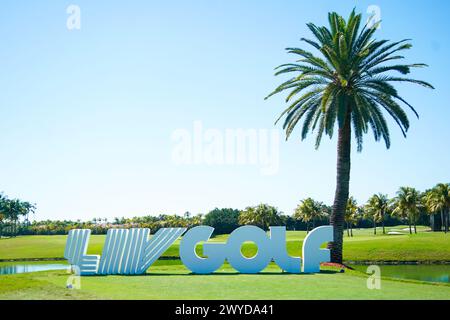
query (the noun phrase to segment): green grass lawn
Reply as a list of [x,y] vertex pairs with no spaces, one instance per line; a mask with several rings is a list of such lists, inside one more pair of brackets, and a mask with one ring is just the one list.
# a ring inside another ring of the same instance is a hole
[[344,273],[338,273],[336,269],[326,268],[319,274],[301,274],[297,275],[283,274],[277,266],[271,265],[262,274],[254,275],[236,274],[228,265],[224,265],[217,274],[209,275],[193,275],[178,261],[160,261],[149,269],[148,274],[143,276],[109,276],[81,277],[81,290],[65,289],[66,283],[69,275],[64,271],[53,271],[14,275],[0,276],[0,300],[5,299],[192,299],[196,300],[213,299],[237,300],[244,299],[269,300],[286,299],[290,300],[345,299],[420,299],[434,299],[445,300],[450,299],[450,285],[444,284],[428,284],[410,281],[396,281],[389,279],[382,279],[381,290],[368,290],[367,285],[367,277],[362,273],[348,270]]
[[[405,233],[401,235],[382,235],[379,228],[377,236],[373,235],[373,229],[354,230],[354,238],[349,238],[345,235],[344,248],[344,259],[348,261],[450,261],[450,234],[427,232],[426,227],[419,227],[419,234],[410,235],[404,230],[407,226],[400,226],[393,228],[387,228],[388,231],[399,231]],[[32,258],[62,258],[65,244],[66,236],[23,236],[18,238],[0,240],[0,260]],[[290,255],[301,256],[302,242],[307,232],[293,231],[287,233],[287,248]],[[93,254],[100,254],[105,240],[105,235],[91,235],[88,253]],[[165,252],[164,256],[178,257],[179,240]],[[256,247],[250,243],[243,246],[243,253],[247,256],[252,256],[256,251]],[[226,241],[227,236],[217,236],[210,241]]]

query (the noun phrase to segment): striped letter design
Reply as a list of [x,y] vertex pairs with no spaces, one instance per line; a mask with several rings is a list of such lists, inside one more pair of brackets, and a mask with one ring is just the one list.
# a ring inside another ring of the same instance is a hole
[[87,229],[77,229],[75,230],[70,230],[69,232],[64,254],[64,258],[66,258],[70,264],[78,267],[80,269],[75,273],[80,273],[80,275],[92,275],[97,273],[99,262],[100,257],[97,255],[87,255],[88,242],[91,230]]
[[65,258],[68,259],[70,264],[80,267],[80,275],[94,275],[92,274],[107,275],[113,274],[122,275],[128,275],[143,274],[186,230],[186,228],[164,228],[159,230],[154,236],[149,239],[150,230],[146,228],[136,228],[132,229],[110,229],[107,234],[101,258],[98,256],[90,256],[86,255],[88,240],[90,234],[90,230],[70,230],[69,237],[66,246]]

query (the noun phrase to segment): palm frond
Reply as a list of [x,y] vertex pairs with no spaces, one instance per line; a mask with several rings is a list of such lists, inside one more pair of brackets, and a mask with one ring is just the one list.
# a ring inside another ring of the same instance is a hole
[[397,124],[405,137],[410,125],[408,117],[402,106],[406,105],[418,118],[418,114],[413,106],[400,96],[393,84],[398,82],[409,83],[433,89],[431,83],[406,77],[393,76],[397,73],[403,76],[410,74],[413,68],[427,67],[422,63],[408,64],[397,61],[405,58],[398,53],[412,48],[411,39],[405,39],[398,41],[379,40],[373,39],[377,29],[377,25],[370,27],[366,25],[362,26],[362,16],[353,10],[346,20],[334,12],[328,14],[328,27],[308,23],[307,26],[315,39],[300,38],[303,42],[318,51],[319,56],[302,48],[290,47],[286,49],[288,53],[297,56],[296,62],[281,65],[275,69],[275,76],[294,75],[275,89],[266,99],[280,93],[288,92],[285,101],[290,104],[281,114],[276,123],[284,118],[283,128],[286,132],[286,140],[291,136],[296,126],[302,121],[300,137],[303,141],[308,134],[317,130],[315,146],[319,147],[324,133],[332,139],[335,127],[342,128],[350,121],[358,149],[362,151],[364,136],[371,129],[376,141],[384,140],[387,148],[391,145],[390,134],[385,114],[389,115]]

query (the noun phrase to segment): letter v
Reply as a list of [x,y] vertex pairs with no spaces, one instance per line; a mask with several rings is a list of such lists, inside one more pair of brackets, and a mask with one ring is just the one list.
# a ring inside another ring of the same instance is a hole
[[186,230],[186,228],[164,228],[158,230],[151,238],[146,241],[144,249],[143,255],[139,263],[139,273],[143,273],[165,252]]

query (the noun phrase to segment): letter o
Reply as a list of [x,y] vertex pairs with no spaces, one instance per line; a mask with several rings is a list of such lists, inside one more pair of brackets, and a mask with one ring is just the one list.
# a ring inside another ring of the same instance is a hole
[[[270,241],[271,241],[263,230],[255,226],[243,226],[232,232],[227,242],[227,259],[233,268],[242,273],[252,274],[260,272],[267,267],[271,260],[272,259],[270,247]],[[258,248],[257,254],[251,258],[246,258],[241,252],[242,244],[248,241],[254,242]]]

